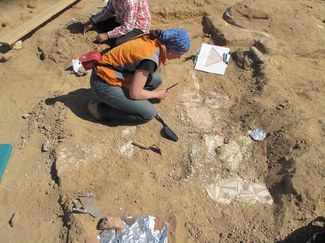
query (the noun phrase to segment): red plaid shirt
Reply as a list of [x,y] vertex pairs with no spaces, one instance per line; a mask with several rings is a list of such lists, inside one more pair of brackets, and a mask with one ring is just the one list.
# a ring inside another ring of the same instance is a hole
[[117,27],[111,31],[107,32],[109,38],[116,38],[124,35],[134,29],[139,29],[146,33],[149,31],[151,22],[151,16],[149,11],[148,0],[109,0],[108,4],[103,8],[103,10],[91,18],[96,23],[103,21],[111,17],[116,17],[117,22],[119,22],[122,26]]

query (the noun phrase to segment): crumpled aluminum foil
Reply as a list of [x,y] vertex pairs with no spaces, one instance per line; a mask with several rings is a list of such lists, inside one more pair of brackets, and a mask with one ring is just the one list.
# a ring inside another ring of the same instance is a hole
[[150,242],[155,243],[168,243],[168,227],[166,223],[162,230],[154,230],[155,222],[155,217],[151,216],[144,216],[142,217],[134,217],[136,220],[135,224],[129,225],[124,221],[123,222],[124,229],[119,231],[115,230],[105,230],[99,235],[100,243],[115,243],[119,242],[120,243],[146,243]]
[[257,128],[253,130],[250,134],[251,138],[256,141],[261,141],[265,139],[266,135],[265,131],[261,128]]

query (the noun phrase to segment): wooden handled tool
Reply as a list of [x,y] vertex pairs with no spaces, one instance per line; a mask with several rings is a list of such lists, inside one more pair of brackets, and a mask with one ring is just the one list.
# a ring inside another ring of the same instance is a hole
[[177,83],[176,83],[172,85],[165,89],[167,90],[167,91],[172,88],[176,86],[177,85],[179,84]]
[[143,149],[150,150],[159,154],[161,154],[161,150],[158,146],[154,144],[150,146],[147,146],[139,142],[133,141],[132,144],[138,147]]

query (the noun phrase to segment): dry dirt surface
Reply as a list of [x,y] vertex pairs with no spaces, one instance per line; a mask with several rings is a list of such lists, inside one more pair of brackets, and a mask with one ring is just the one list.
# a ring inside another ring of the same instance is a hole
[[[0,142],[13,144],[13,152],[2,178],[0,189],[0,242],[84,242],[85,238],[99,235],[96,225],[100,217],[72,212],[74,200],[81,194],[93,192],[96,207],[100,208],[103,216],[161,216],[168,222],[168,242],[305,242],[311,234],[324,228],[325,204],[324,162],[325,158],[325,0],[246,0],[242,1],[230,0],[149,0],[152,16],[152,29],[182,27],[187,29],[191,38],[191,50],[180,59],[168,62],[161,70],[166,87],[178,82],[177,86],[170,90],[167,99],[155,105],[158,112],[179,137],[177,142],[167,139],[162,130],[162,124],[155,119],[143,125],[126,124],[116,121],[101,123],[94,120],[87,110],[87,102],[92,98],[88,75],[78,77],[69,70],[72,60],[89,51],[106,49],[108,45],[94,43],[96,31],[81,34],[82,26],[91,13],[97,13],[104,5],[102,0],[81,0],[23,39],[22,48],[15,51],[1,45],[0,80]],[[266,186],[274,203],[234,199],[227,203],[212,200],[207,191],[207,186],[225,180],[243,180],[248,183],[260,183]],[[57,2],[52,0],[0,0],[1,37]],[[193,60],[202,43],[229,47],[232,53],[224,76],[194,70]],[[253,141],[249,135],[250,131],[259,127],[267,133],[264,141]],[[149,146],[155,144],[161,149],[162,155],[131,145],[134,140]]]

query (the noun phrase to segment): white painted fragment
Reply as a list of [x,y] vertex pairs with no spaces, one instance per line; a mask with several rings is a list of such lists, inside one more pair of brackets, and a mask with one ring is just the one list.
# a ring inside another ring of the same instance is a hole
[[123,130],[122,133],[122,137],[124,137],[135,133],[136,132],[136,128],[134,125],[133,127],[129,127]]
[[206,185],[206,189],[210,198],[218,203],[229,204],[235,200],[249,203],[253,204],[257,202],[263,204],[267,204],[272,205],[273,201],[272,197],[268,190],[264,184],[259,182],[246,182],[242,179],[236,178],[229,178],[219,181],[215,181],[217,182],[207,186]]
[[208,108],[206,107],[201,107],[197,108],[189,108],[188,111],[188,115],[192,120],[194,125],[199,128],[205,129],[211,127],[213,123],[212,118],[212,117]]
[[214,92],[209,92],[205,100],[206,105],[211,109],[214,109],[227,108],[229,101],[229,97],[225,95]]
[[215,154],[215,149],[219,147],[223,144],[223,137],[216,135],[211,135],[205,134],[204,136],[204,140],[207,147],[208,154]]
[[124,155],[128,157],[131,157],[133,154],[134,148],[133,150],[134,145],[133,147],[132,142],[127,142],[127,143],[121,146],[120,148],[120,152]]

